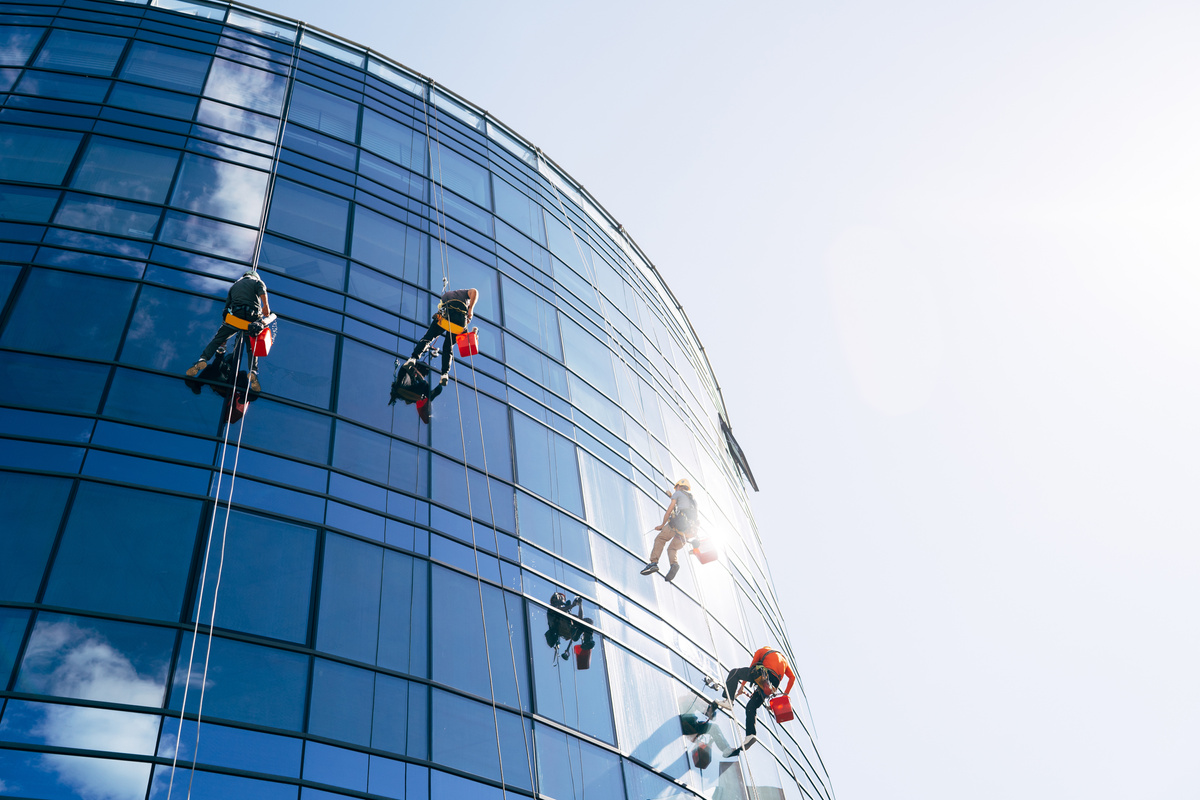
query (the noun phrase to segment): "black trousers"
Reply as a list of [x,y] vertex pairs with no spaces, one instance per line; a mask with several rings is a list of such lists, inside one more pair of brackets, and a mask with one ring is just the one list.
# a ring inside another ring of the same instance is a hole
[[441,327],[436,318],[431,323],[424,335],[416,344],[410,356],[415,359],[420,358],[436,337],[440,334],[444,334],[441,350],[441,374],[447,374],[453,359],[453,349],[454,335]]
[[[756,735],[756,712],[766,700],[766,696],[758,685],[747,702],[745,728],[747,736]],[[752,677],[753,671],[751,667],[742,667],[731,670],[728,674],[726,682],[727,696],[732,703],[737,690],[738,684],[743,681],[753,682]],[[775,675],[770,675],[771,684],[777,687],[779,682]]]
[[[210,361],[219,349],[224,346],[230,337],[243,331],[223,322],[212,339],[202,353],[201,358],[205,361]],[[248,369],[252,372],[256,370],[257,358],[253,353],[253,349],[247,346],[249,357],[249,365]],[[248,336],[246,340],[248,345]]]

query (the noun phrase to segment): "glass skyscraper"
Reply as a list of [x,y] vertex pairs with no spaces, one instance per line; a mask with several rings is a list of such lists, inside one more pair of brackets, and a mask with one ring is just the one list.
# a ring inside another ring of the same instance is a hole
[[[499,121],[399,64],[336,37],[244,6],[188,0],[0,2],[0,796],[50,800],[428,798],[833,798],[801,688],[791,693],[798,716],[783,726],[759,712],[759,743],[740,757],[723,755],[742,741],[741,711],[701,718],[715,692],[704,686],[766,644],[792,654],[746,495],[748,474],[705,352],[661,276],[620,226],[559,167]],[[276,347],[259,365],[263,391],[239,423],[225,424],[225,399],[182,378],[218,325],[227,287],[255,264],[281,319]],[[450,288],[477,287],[481,353],[459,361],[426,426],[410,406],[386,404],[394,367],[428,323],[445,281]],[[687,476],[719,560],[704,564],[689,554],[675,582],[639,575],[672,484]],[[554,593],[583,598],[574,632],[594,631],[593,651],[554,636]]]

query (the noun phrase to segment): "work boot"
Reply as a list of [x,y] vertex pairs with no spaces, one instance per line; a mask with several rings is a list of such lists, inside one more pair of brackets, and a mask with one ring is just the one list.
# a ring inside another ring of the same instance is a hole
[[249,375],[249,385],[251,390],[255,392],[260,392],[261,388],[256,372],[251,372]]
[[757,740],[757,735],[752,734],[747,736],[741,748],[742,752],[748,750]]
[[681,566],[677,563],[673,563],[664,577],[667,582],[671,582],[678,573]]
[[732,701],[727,698],[723,698],[719,701],[717,701],[716,705],[721,708],[731,712],[733,711],[733,705]]
[[403,367],[406,368],[413,366],[416,362],[416,358],[411,357],[404,362]]
[[659,571],[659,565],[655,562],[648,562],[646,566],[641,570],[641,575],[649,575]]
[[205,359],[200,359],[191,367],[186,371],[185,375],[188,377],[194,377],[206,368],[208,363]]

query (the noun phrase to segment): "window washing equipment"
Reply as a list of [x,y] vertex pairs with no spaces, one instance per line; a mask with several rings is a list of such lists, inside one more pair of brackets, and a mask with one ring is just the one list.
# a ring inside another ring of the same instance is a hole
[[[248,331],[251,335],[251,343],[254,356],[263,357],[269,355],[276,333],[277,325],[275,313],[249,325]],[[255,328],[259,329],[255,334]]]
[[783,723],[794,719],[794,713],[788,695],[784,694],[780,694],[771,698],[769,702],[770,710],[774,713],[777,723]]
[[479,344],[478,329],[476,328],[469,331],[465,331],[457,335],[456,340],[460,357],[468,357],[479,353]]
[[719,559],[719,554],[712,539],[706,537],[695,539],[692,552],[702,564],[707,564]]
[[580,670],[586,670],[590,668],[591,649],[584,649],[582,645],[576,644],[574,648],[576,659],[576,668]]
[[707,742],[699,742],[693,750],[692,755],[692,759],[694,766],[702,770],[706,768],[711,764],[712,758],[712,746]]

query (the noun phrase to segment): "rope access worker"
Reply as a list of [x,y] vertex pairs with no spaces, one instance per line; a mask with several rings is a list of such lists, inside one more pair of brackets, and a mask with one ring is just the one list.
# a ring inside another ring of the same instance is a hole
[[[228,292],[224,309],[224,320],[196,363],[185,372],[188,377],[194,377],[204,370],[208,363],[225,344],[229,338],[271,314],[265,283],[252,268],[245,272],[243,276],[233,283]],[[249,376],[250,388],[255,392],[261,391],[256,372],[257,357],[250,353]],[[241,327],[229,323],[228,316],[232,316],[246,323]]]
[[397,372],[392,384],[389,405],[393,405],[398,400],[404,400],[406,405],[415,403],[420,420],[428,425],[431,418],[431,404],[441,393],[445,385],[445,380],[430,390],[429,367],[425,362],[414,362],[406,365]]
[[435,338],[440,334],[445,334],[441,349],[441,386],[445,386],[449,378],[449,369],[453,359],[453,337],[465,331],[473,316],[473,309],[478,299],[478,291],[474,288],[462,290],[449,290],[442,294],[438,308],[426,332],[416,344],[409,359],[403,365],[402,370],[410,370],[430,346]]
[[698,515],[696,505],[690,491],[690,482],[685,478],[681,478],[674,486],[670,503],[666,509],[662,523],[654,529],[661,532],[656,536],[649,560],[645,567],[641,570],[641,574],[646,575],[659,571],[659,562],[663,549],[667,548],[670,567],[664,578],[668,581],[672,581],[679,571],[678,553],[685,545],[689,534],[695,529]]
[[753,682],[757,687],[752,693],[746,705],[746,719],[745,724],[746,738],[739,750],[744,751],[757,742],[755,717],[758,709],[763,703],[778,687],[785,675],[789,681],[783,694],[788,695],[795,681],[795,676],[786,658],[778,651],[765,646],[755,652],[751,665],[747,667],[735,668],[728,673],[725,689],[726,697],[718,705],[732,712],[733,701],[744,682]]
[[[547,613],[548,628],[544,635],[547,646],[558,647],[561,638],[571,642],[582,640],[582,648],[589,651],[595,647],[594,631],[574,619],[570,612],[572,608],[580,607],[580,619],[589,624],[593,621],[589,618],[582,618],[582,598],[578,596],[572,601],[568,602],[564,593],[556,591],[550,599],[551,609]],[[565,653],[563,658],[569,657]]]

